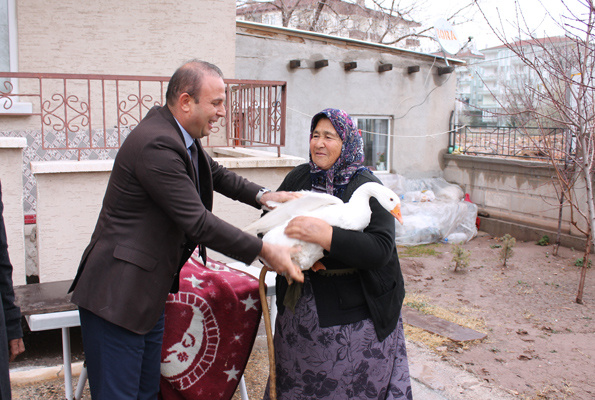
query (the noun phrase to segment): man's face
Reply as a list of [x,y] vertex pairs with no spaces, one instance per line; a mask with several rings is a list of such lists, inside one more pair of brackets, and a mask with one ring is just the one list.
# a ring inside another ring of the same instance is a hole
[[199,93],[199,102],[196,104],[192,98],[187,103],[189,108],[186,125],[184,127],[192,137],[198,139],[210,135],[213,126],[218,119],[225,116],[225,85],[223,79],[216,75],[206,74],[203,78],[203,83]]

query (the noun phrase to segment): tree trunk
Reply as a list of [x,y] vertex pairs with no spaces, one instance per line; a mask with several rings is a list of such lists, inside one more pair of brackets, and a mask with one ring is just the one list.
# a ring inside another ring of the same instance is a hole
[[595,206],[593,188],[593,176],[589,164],[590,160],[588,158],[587,145],[584,134],[579,136],[580,146],[584,164],[582,172],[585,182],[587,209],[588,221],[586,248],[583,258],[583,263],[576,301],[579,304],[583,304],[582,299],[587,269],[589,266],[589,262],[588,258],[593,244],[592,240],[593,230],[595,226]]
[[311,24],[309,30],[310,31],[315,31],[321,12],[325,5],[327,0],[321,0],[318,2],[318,6]]
[[560,245],[561,239],[562,220],[563,214],[564,194],[562,193],[560,194],[559,203],[559,214],[558,219],[557,234],[553,249],[553,255],[556,256],[558,255],[558,250]]
[[583,265],[581,271],[579,283],[578,291],[576,299],[576,303],[583,304],[583,294],[586,277],[587,270],[589,267],[590,262],[589,257],[592,244],[591,236],[592,236],[590,231],[587,237],[586,249],[583,257]]

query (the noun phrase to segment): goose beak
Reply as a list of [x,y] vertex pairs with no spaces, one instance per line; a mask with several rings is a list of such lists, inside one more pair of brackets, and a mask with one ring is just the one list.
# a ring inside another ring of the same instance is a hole
[[390,212],[402,225],[403,223],[403,219],[402,217],[400,204],[399,204]]

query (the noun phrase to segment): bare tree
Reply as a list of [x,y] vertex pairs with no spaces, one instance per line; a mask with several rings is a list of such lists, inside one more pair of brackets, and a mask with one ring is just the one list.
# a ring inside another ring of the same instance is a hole
[[249,16],[250,15],[258,14],[265,11],[269,8],[273,8],[281,13],[282,25],[284,27],[288,27],[294,13],[300,6],[303,0],[282,0],[266,1],[244,0],[236,0],[236,9],[244,8]]
[[[275,11],[281,14],[281,24],[285,27],[293,27],[342,36],[348,36],[387,45],[397,45],[403,47],[420,48],[420,40],[427,39],[433,39],[433,22],[421,17],[429,7],[426,1],[384,0],[373,0],[370,8],[366,7],[364,0],[347,1],[339,0],[272,0],[268,1],[256,0],[237,0],[236,5],[239,14],[244,15],[247,20],[259,20],[262,13]],[[446,18],[452,25],[457,25],[471,20],[476,9],[473,0],[469,0],[466,4],[452,11]]]
[[[414,39],[419,41],[421,39],[434,39],[433,29],[434,29],[433,21],[418,18],[417,15],[424,14],[419,12],[432,6],[425,1],[407,2],[392,0],[373,0],[374,8],[380,10],[387,16],[386,21],[386,27],[378,42],[386,45],[400,44],[409,39]],[[450,12],[445,19],[454,26],[462,24],[471,20],[476,9],[475,1],[471,0]],[[397,30],[400,27],[393,25],[393,15],[399,19],[413,22],[408,32],[397,35],[392,35],[394,39],[389,39],[391,33]]]
[[327,0],[320,0],[317,7],[314,17],[310,26],[310,31],[316,31],[316,27],[322,11],[325,5]]
[[[585,279],[590,263],[589,256],[593,247],[593,235],[595,231],[595,207],[593,181],[595,174],[595,70],[595,46],[594,35],[595,11],[593,0],[577,0],[580,9],[570,8],[567,0],[561,0],[566,12],[559,25],[565,33],[562,37],[539,38],[528,24],[524,12],[534,12],[523,10],[516,0],[517,20],[511,24],[515,39],[510,38],[501,19],[492,21],[481,11],[489,26],[508,50],[518,57],[535,78],[533,84],[528,84],[516,95],[518,101],[512,106],[508,102],[506,111],[512,115],[521,113],[531,116],[530,121],[540,128],[540,136],[534,140],[534,145],[547,155],[554,169],[560,203],[570,207],[571,223],[587,238],[576,302],[582,304]],[[562,143],[554,143],[549,133],[551,126],[564,127],[566,140]]]

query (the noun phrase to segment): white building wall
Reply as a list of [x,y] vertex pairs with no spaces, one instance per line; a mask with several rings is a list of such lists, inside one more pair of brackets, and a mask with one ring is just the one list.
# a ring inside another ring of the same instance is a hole
[[23,152],[27,145],[25,138],[0,137],[0,180],[2,187],[2,202],[4,207],[3,216],[7,237],[9,257],[13,268],[13,285],[19,285],[24,284],[26,280],[26,273],[24,231],[24,216],[22,204],[23,198],[23,181],[22,174]]
[[[236,79],[266,79],[287,81],[287,106],[288,112],[286,146],[281,152],[308,159],[308,141],[311,116],[327,107],[340,108],[360,117],[387,116],[392,119],[392,171],[411,177],[439,176],[441,172],[441,155],[447,150],[450,112],[454,110],[456,79],[455,74],[437,76],[437,66],[444,66],[444,62],[432,56],[350,40],[309,33],[291,33],[296,31],[238,22],[238,32],[236,40]],[[393,64],[393,70],[381,73],[376,70],[380,62]],[[329,65],[318,70],[313,68],[314,61],[327,58]],[[343,63],[356,60],[357,68],[351,71],[344,71]],[[301,68],[289,69],[289,60],[301,59]],[[407,67],[416,65],[421,67],[420,73],[408,74]]]
[[197,58],[215,63],[222,69],[227,78],[233,78],[235,45],[235,2],[231,0],[198,0],[182,2],[166,0],[65,0],[58,2],[50,2],[42,0],[19,0],[17,5],[19,60],[19,72],[86,73],[143,75],[171,75],[178,66],[188,59]]

